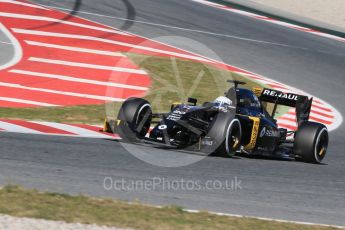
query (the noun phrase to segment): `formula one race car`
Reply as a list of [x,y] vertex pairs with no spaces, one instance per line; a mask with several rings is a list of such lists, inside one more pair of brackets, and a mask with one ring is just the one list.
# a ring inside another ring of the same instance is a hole
[[[105,131],[115,132],[119,134],[123,141],[134,143],[150,144],[156,147],[178,149],[186,151],[195,151],[208,154],[214,154],[231,157],[237,153],[281,158],[291,160],[300,160],[311,163],[320,163],[326,155],[328,144],[328,131],[325,125],[308,121],[313,99],[305,96],[289,93],[285,93],[270,89],[256,88],[250,90],[237,87],[246,83],[235,81],[228,81],[235,84],[225,95],[218,98],[212,102],[207,102],[197,107],[197,99],[189,98],[187,103],[176,103],[171,106],[171,111],[164,113],[153,113],[149,102],[141,98],[129,98],[123,104],[120,110],[116,121],[106,121]],[[290,131],[278,127],[277,122],[274,118],[278,105],[282,105],[296,108],[296,121],[298,125],[297,131]],[[269,114],[264,104],[272,104],[273,112]]]

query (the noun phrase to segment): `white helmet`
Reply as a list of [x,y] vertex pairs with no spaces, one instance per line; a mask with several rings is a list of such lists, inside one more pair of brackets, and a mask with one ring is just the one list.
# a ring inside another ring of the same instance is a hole
[[213,102],[215,107],[219,108],[223,108],[226,109],[227,107],[232,105],[232,101],[228,98],[224,96],[221,96],[219,97]]

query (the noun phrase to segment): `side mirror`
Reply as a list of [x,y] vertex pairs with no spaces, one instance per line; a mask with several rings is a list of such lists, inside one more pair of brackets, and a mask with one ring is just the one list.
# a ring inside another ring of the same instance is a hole
[[198,100],[194,98],[188,98],[188,103],[192,105],[196,106]]

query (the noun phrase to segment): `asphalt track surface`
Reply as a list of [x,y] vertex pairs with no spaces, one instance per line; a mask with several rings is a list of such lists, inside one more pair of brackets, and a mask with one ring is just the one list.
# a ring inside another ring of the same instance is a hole
[[0,56],[0,66],[4,65],[5,64],[10,61],[10,60],[12,56],[8,54],[10,54],[14,52],[14,49],[12,45],[11,46],[11,42],[7,37],[7,36],[1,32],[0,33],[0,51],[1,49]]
[[[241,158],[229,159],[209,157],[195,164],[184,167],[174,168],[156,167],[141,161],[125,151],[116,141],[0,133],[0,184],[13,183],[40,189],[76,194],[81,193],[95,196],[110,197],[127,200],[137,199],[145,203],[165,205],[172,204],[188,208],[272,218],[328,224],[345,225],[345,165],[344,142],[345,130],[343,125],[331,133],[331,142],[328,154],[323,165],[313,165],[296,162]],[[224,62],[234,65],[299,88],[317,96],[333,105],[344,115],[345,111],[344,95],[345,44],[234,14],[188,1],[168,0],[131,0],[129,14],[125,2],[108,0],[98,1],[84,0],[78,10],[117,17],[190,29],[185,30],[136,22],[124,21],[108,17],[85,14],[77,14],[83,17],[112,26],[125,29],[136,34],[152,38],[160,36],[181,36],[193,39],[202,43],[217,53]],[[147,191],[130,191],[106,190],[102,184],[107,176],[115,179],[136,180],[150,180],[156,177],[161,177],[168,181],[181,180],[199,180],[205,183],[208,180],[231,180],[237,177],[241,182],[242,189],[236,191],[220,190],[212,190],[190,191],[186,189],[166,190],[160,187]],[[59,1],[58,7],[73,8],[69,1]],[[48,5],[54,5],[52,1],[34,1]],[[202,33],[190,30],[203,30],[211,33]]]

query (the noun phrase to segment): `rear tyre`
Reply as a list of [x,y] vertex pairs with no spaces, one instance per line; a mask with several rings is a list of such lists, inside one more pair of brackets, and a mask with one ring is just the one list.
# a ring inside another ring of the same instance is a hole
[[237,151],[239,151],[241,147],[242,135],[241,123],[238,119],[234,119],[228,124],[227,129],[225,134],[225,138],[223,142],[219,147],[217,150],[218,155],[224,157],[233,157]]
[[298,159],[299,158],[304,162],[317,164],[321,162],[324,158],[326,154],[329,140],[328,131],[325,125],[319,123],[311,122],[304,122],[301,126],[296,133],[295,137],[294,146],[294,153]]
[[128,98],[122,105],[119,112],[118,119],[120,122],[118,125],[118,132],[123,141],[128,142],[134,142],[145,137],[149,130],[151,124],[152,116],[152,109],[150,103],[144,99],[140,98]]

